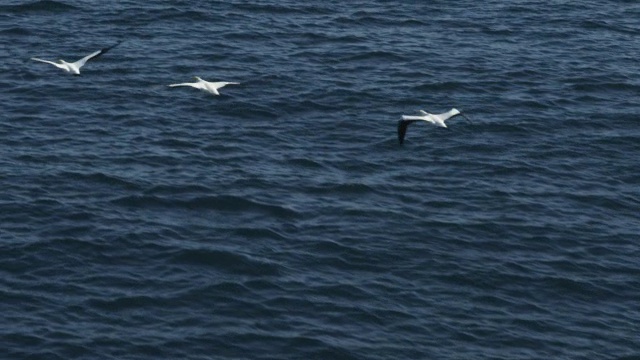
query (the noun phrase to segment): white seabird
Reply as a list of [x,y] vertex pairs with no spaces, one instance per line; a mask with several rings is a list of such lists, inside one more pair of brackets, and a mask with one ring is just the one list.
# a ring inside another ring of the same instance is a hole
[[70,63],[65,61],[61,59],[57,62],[50,61],[37,58],[31,58],[31,60],[42,62],[46,63],[51,64],[65,71],[74,75],[80,75],[80,68],[85,65],[87,61],[94,59],[102,55],[121,43],[120,41],[114,45],[94,52],[90,54],[75,62]]
[[461,115],[470,123],[472,123],[470,119],[463,114],[458,110],[453,108],[447,112],[440,114],[432,114],[425,112],[427,111],[420,110],[421,115],[402,115],[402,120],[398,120],[398,138],[401,145],[404,140],[408,125],[414,122],[419,121],[423,121],[442,127],[447,128],[445,121],[457,115]]
[[171,84],[167,86],[171,87],[175,87],[186,86],[191,87],[205,91],[213,95],[221,95],[217,90],[227,85],[237,85],[241,83],[235,82],[209,82],[204,80],[197,76],[193,77],[199,81],[192,83],[185,83]]

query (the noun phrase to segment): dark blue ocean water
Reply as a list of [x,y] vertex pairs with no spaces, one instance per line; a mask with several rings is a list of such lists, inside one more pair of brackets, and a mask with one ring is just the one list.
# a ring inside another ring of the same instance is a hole
[[[587,1],[333,1],[158,1],[2,0],[0,12],[0,359],[635,359],[640,357],[640,73],[640,2],[627,0]],[[467,113],[474,124],[452,118],[447,130],[422,123],[411,125],[404,145],[397,144],[396,123],[402,114],[448,111],[453,106]],[[73,61],[119,41],[123,43],[89,63],[76,78],[30,57]],[[193,76],[242,84],[223,88],[218,98],[191,88],[170,88],[165,85],[190,81]]]

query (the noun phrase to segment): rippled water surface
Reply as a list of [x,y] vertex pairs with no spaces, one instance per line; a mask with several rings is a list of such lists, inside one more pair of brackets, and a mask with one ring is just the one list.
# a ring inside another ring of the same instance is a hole
[[[62,1],[4,0],[0,10],[0,359],[632,359],[640,357],[640,175],[640,104],[640,4],[635,1],[363,1]],[[452,106],[466,112],[473,124],[454,117],[446,130],[424,123],[411,124],[404,145],[397,143],[396,124],[402,114],[448,111]],[[120,45],[84,66],[79,77],[29,58],[72,61],[122,40]],[[218,97],[190,88],[168,88],[168,84],[192,81],[193,76],[242,84],[223,88]]]

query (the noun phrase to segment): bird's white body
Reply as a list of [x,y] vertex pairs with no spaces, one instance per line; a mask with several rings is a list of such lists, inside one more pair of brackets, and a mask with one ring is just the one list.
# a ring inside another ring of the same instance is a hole
[[460,111],[454,108],[453,108],[447,112],[440,114],[431,114],[424,111],[420,110],[421,115],[402,115],[402,120],[420,120],[428,122],[437,126],[447,128],[445,121],[454,116],[460,114]]
[[175,87],[186,86],[191,87],[205,91],[213,95],[221,95],[217,90],[227,85],[237,85],[241,83],[235,82],[209,82],[202,79],[196,76],[195,78],[199,81],[192,83],[187,83],[171,84],[167,86],[171,87]]

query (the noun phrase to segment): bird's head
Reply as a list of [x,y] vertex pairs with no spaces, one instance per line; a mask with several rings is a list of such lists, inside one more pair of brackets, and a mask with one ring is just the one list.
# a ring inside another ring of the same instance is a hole
[[199,81],[203,81],[202,80],[200,77],[196,76],[194,76],[194,80],[195,79]]

